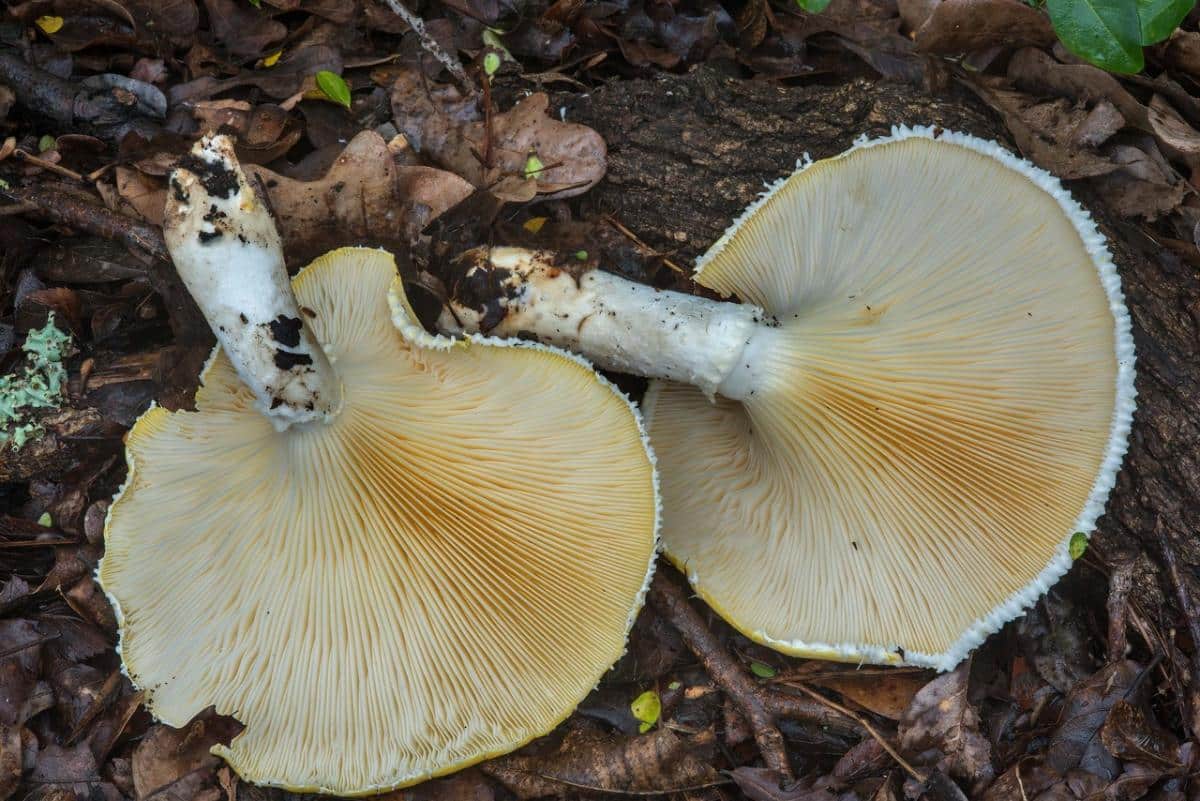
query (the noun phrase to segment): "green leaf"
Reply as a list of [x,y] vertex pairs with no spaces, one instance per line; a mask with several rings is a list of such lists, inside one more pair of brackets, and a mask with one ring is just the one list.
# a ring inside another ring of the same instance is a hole
[[261,9],[261,0],[249,0],[249,1],[255,8],[260,9]]
[[1085,553],[1088,543],[1088,537],[1082,532],[1077,532],[1072,534],[1069,543],[1069,554],[1072,560],[1078,560]]
[[770,666],[760,662],[752,661],[750,665],[750,671],[756,676],[760,678],[767,679],[772,678],[776,675],[777,671]]
[[1196,0],[1136,0],[1141,30],[1141,44],[1147,46],[1167,39],[1196,5]]
[[321,70],[316,75],[316,84],[323,94],[330,100],[343,106],[348,109],[351,107],[351,99],[350,90],[344,79],[336,73],[326,70]]
[[528,157],[523,170],[525,180],[538,177],[541,172],[545,169],[544,165],[538,157],[536,153],[531,153]]
[[51,515],[47,512],[44,512],[37,520],[38,525],[45,527],[50,527],[53,523]]
[[39,152],[43,153],[56,147],[56,137],[47,134],[42,136],[39,140],[38,145]]
[[501,56],[495,52],[490,51],[485,54],[483,62],[484,73],[490,77],[494,75],[501,66]]
[[832,0],[796,0],[799,7],[803,10],[810,13],[819,13],[825,10],[829,5]]
[[630,706],[632,714],[640,723],[639,729],[640,733],[645,733],[657,723],[661,714],[661,700],[657,692],[653,690],[647,690],[636,697]]
[[1065,47],[1076,55],[1102,68],[1119,73],[1136,73],[1143,68],[1141,25],[1135,0],[1047,0],[1047,8],[1053,27]]

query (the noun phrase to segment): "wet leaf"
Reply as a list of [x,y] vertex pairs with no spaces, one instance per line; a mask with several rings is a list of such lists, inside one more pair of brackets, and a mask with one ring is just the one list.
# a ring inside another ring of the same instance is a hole
[[994,775],[991,759],[991,745],[980,731],[980,716],[968,698],[968,679],[971,663],[969,659],[954,671],[937,677],[920,690],[900,720],[898,730],[901,750],[916,756],[924,764],[933,764],[951,776],[972,781],[979,787],[987,785]]
[[52,34],[56,33],[62,29],[65,20],[60,16],[51,16],[49,15],[40,17],[35,20],[35,24],[46,34]]
[[1142,35],[1137,6],[1127,0],[1046,0],[1046,6],[1053,26],[1063,44],[1073,53],[1097,65],[1118,73],[1136,73],[1143,68]]
[[856,671],[849,671],[833,676],[814,679],[811,683],[833,690],[867,710],[893,720],[899,720],[911,704],[915,696],[930,680],[930,674],[905,670],[881,670],[867,672],[863,675]]
[[811,13],[820,13],[826,10],[832,0],[796,0],[798,6],[805,11]]
[[1189,164],[1195,166],[1200,160],[1200,133],[1185,121],[1182,116],[1159,95],[1155,94],[1150,100],[1148,120],[1160,143],[1168,147],[1168,152],[1173,151]]

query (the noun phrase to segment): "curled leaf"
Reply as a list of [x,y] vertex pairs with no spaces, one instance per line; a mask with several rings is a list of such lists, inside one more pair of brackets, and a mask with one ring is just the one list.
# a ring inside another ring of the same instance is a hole
[[351,107],[351,98],[349,86],[341,76],[331,71],[321,70],[315,76],[317,86],[325,97],[333,102],[343,106],[348,109]]

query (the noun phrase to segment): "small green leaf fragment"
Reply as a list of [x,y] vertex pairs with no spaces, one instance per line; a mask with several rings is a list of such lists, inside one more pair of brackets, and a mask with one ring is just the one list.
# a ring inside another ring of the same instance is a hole
[[485,73],[489,78],[495,74],[501,66],[502,60],[500,56],[495,51],[490,51],[485,54],[483,62],[483,68]]
[[52,517],[48,512],[44,512],[37,520],[38,525],[45,527],[49,527],[53,525]]
[[633,716],[640,722],[639,733],[647,733],[658,721],[661,714],[661,700],[657,692],[653,690],[647,690],[635,698],[630,706]]
[[778,673],[773,667],[757,661],[752,661],[750,665],[750,670],[755,677],[766,679],[772,678]]
[[803,10],[810,13],[822,13],[829,5],[832,0],[796,0],[798,6]]
[[254,6],[257,9],[261,9],[261,0],[249,0],[250,4]]
[[1072,560],[1077,560],[1081,558],[1085,552],[1088,544],[1088,537],[1082,532],[1078,531],[1072,534],[1069,543],[1069,554]]
[[1137,5],[1129,0],[1047,0],[1046,6],[1053,28],[1066,48],[1076,55],[1098,66],[1114,72],[1132,74],[1140,71],[1144,65],[1142,49],[1142,31]]
[[588,251],[584,250],[580,250],[574,253],[574,258],[580,261],[586,261],[588,258]]
[[524,175],[525,179],[536,178],[545,168],[543,163],[538,157],[536,153],[531,153],[528,157],[524,167]]
[[11,188],[10,184],[4,179],[0,178],[0,188],[7,189]]
[[677,680],[673,680],[668,685],[668,689],[674,691],[679,689],[682,687],[682,683]]
[[331,101],[350,109],[351,105],[351,96],[349,86],[341,76],[334,72],[326,70],[317,71],[315,78],[317,86],[324,95]]
[[43,153],[56,147],[56,137],[47,134],[40,137],[38,144],[39,152]]
[[1166,40],[1179,26],[1196,4],[1196,0],[1137,0],[1137,7],[1141,30],[1141,45],[1148,46]]

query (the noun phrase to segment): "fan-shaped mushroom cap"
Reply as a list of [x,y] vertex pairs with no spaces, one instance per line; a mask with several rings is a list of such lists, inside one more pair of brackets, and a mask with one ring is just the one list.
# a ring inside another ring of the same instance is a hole
[[863,142],[843,156],[814,164],[774,186],[702,259],[698,282],[762,307],[779,322],[773,334],[743,354],[746,379],[733,389],[742,402],[708,400],[692,385],[653,384],[644,407],[663,477],[664,549],[706,601],[751,638],[787,652],[827,658],[951,667],[986,636],[1030,604],[1070,565],[1067,544],[1074,531],[1092,531],[1123,457],[1133,405],[1133,346],[1116,270],[1095,225],[1052,176],[990,143],[960,134],[901,129],[890,139]]
[[443,351],[404,341],[393,326],[387,298],[396,266],[382,250],[342,249],[320,258],[293,282],[306,322],[328,347],[345,390],[344,409],[332,422],[300,424],[277,433],[220,351],[206,369],[195,413],[151,409],[128,435],[129,480],[110,513],[100,579],[118,611],[125,665],[156,717],[178,727],[209,705],[245,723],[245,731],[219,753],[247,780],[299,790],[363,794],[409,784],[515,748],[564,719],[619,655],[646,588],[655,548],[657,504],[654,469],[637,418],[624,398],[575,359],[545,347],[499,347],[478,341]]

